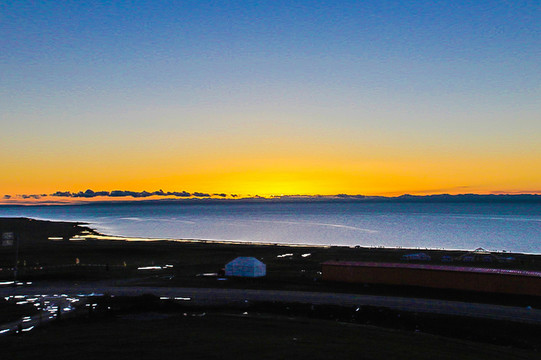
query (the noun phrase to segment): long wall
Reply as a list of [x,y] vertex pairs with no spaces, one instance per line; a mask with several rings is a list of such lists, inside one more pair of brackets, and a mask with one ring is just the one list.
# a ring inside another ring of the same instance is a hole
[[380,284],[415,286],[423,287],[486,292],[541,296],[541,273],[513,271],[499,271],[492,269],[474,269],[456,270],[456,268],[440,266],[429,266],[402,264],[390,264],[342,262],[327,262],[322,264],[322,277],[324,281],[331,281],[355,283]]

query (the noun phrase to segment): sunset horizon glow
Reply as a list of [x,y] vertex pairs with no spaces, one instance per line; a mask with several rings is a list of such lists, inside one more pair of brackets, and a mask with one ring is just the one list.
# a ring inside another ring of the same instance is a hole
[[453,194],[541,194],[541,5],[537,1],[417,2],[347,0],[339,2],[254,1],[210,2],[96,1],[91,3],[19,2],[0,5],[1,52],[0,57],[0,204],[82,200],[50,195],[59,192],[110,191],[187,192],[230,198],[261,196],[360,194],[370,196]]
[[[449,201],[456,197],[467,196],[479,197],[467,201],[475,201],[482,200],[484,196],[507,196],[510,201],[513,197],[523,195],[535,197],[541,195],[541,191],[521,192],[502,192],[498,191],[482,193],[460,192],[435,192],[431,193],[425,192],[388,193],[384,194],[305,194],[258,194],[218,193],[190,192],[184,191],[170,192],[161,190],[153,191],[141,191],[119,190],[95,192],[96,193],[107,193],[107,195],[87,195],[94,190],[87,189],[86,191],[70,192],[60,192],[49,194],[27,194],[5,195],[0,198],[0,205],[63,205],[93,203],[112,203],[181,200],[230,200],[234,201],[253,200],[284,200],[288,201],[337,200],[363,200],[386,199],[390,200],[404,197],[425,198],[429,200],[433,197],[443,197],[448,196]],[[541,198],[529,198],[540,201]],[[119,195],[114,193],[125,193],[125,195]],[[155,194],[163,191],[164,194]]]

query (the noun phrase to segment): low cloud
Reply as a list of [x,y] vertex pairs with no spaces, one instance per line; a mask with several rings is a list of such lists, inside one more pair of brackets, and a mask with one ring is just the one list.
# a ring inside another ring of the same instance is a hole
[[200,197],[210,197],[210,194],[207,193],[195,192],[194,191],[193,196]]
[[109,193],[105,191],[96,192],[92,191],[94,190],[88,189],[84,192],[79,192],[75,194],[73,194],[73,198],[74,197],[91,198],[99,196],[107,196]]
[[191,193],[184,191],[180,192],[168,192],[164,195],[172,196],[183,197],[190,197],[191,195]]
[[[161,189],[156,191],[131,191],[125,190],[103,191],[95,191],[88,189],[84,191],[74,192],[60,191],[50,194],[29,194],[1,195],[0,199],[8,203],[14,203],[24,200],[29,203],[34,203],[36,199],[41,202],[54,203],[55,201],[46,198],[50,197],[80,199],[103,198],[129,198],[143,199],[153,197],[170,198],[191,198],[195,200],[199,198],[202,201],[209,201],[213,199],[238,199],[248,201],[330,201],[379,202],[391,202],[395,203],[410,202],[521,202],[541,203],[541,191],[527,194],[514,193],[473,194],[473,193],[454,195],[447,194],[415,195],[408,194],[397,196],[372,196],[341,194],[333,195],[289,195],[267,198],[256,195],[250,195],[241,199],[237,194],[192,192],[182,191],[165,192]],[[56,200],[66,204],[68,200]]]
[[72,196],[71,192],[64,192],[58,191],[52,194],[50,194],[50,196],[59,197],[72,197]]
[[119,190],[115,190],[110,192],[108,196],[113,197],[132,197],[136,198],[147,197],[151,194],[145,191],[140,192],[128,191]]
[[[101,191],[94,191],[88,188],[85,192],[81,191],[74,193],[67,191],[60,191],[50,194],[50,196],[57,197],[82,198],[107,197],[111,197],[115,198],[120,197],[145,198],[153,196],[174,197],[184,197],[184,198],[193,196],[198,197],[210,197],[211,195],[207,193],[197,192],[192,193],[185,191],[180,191],[166,192],[160,189],[160,190],[151,192],[147,191],[139,191],[141,192],[125,190]],[[214,194],[215,196],[226,197],[226,194]]]
[[38,194],[24,194],[20,196],[24,199],[35,199],[37,200],[41,198],[42,196]]
[[89,189],[84,192],[81,191],[76,193],[72,193],[68,191],[64,192],[60,191],[58,191],[52,194],[50,194],[50,196],[59,197],[63,197],[84,198],[91,198],[99,196],[108,196],[109,192],[105,191],[95,192]]

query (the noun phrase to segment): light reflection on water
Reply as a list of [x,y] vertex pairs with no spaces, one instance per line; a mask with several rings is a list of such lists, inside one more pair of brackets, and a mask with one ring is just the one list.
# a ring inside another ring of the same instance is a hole
[[0,207],[0,216],[24,216],[44,219],[88,222],[99,231],[107,234],[143,238],[200,239],[270,243],[388,247],[466,249],[472,250],[479,247],[490,250],[535,253],[541,253],[541,242],[538,237],[541,232],[541,204],[514,203],[500,204],[478,203],[253,203],[232,204],[100,204],[69,206]]

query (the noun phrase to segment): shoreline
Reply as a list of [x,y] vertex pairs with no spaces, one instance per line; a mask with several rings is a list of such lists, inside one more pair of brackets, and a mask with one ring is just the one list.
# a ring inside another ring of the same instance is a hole
[[159,242],[184,243],[226,245],[263,246],[273,246],[280,247],[326,249],[335,248],[373,250],[377,250],[423,252],[448,252],[452,253],[461,252],[473,252],[478,249],[499,255],[512,255],[541,256],[541,252],[518,252],[502,250],[493,250],[480,248],[474,249],[450,248],[414,247],[384,246],[373,246],[351,245],[329,244],[289,243],[268,242],[244,240],[235,240],[213,239],[185,238],[147,237],[116,235],[107,234],[93,228],[91,222],[77,221],[54,220],[36,217],[37,218],[23,217],[0,217],[0,235],[4,230],[4,228],[9,229],[6,225],[2,225],[2,222],[18,221],[39,222],[54,224],[58,226],[65,226],[69,229],[78,228],[80,232],[69,238],[70,241],[84,241],[88,240],[107,241],[141,242],[154,243]]
[[[463,256],[472,253],[467,251],[437,250],[423,250],[427,258],[410,260],[405,256],[417,251],[401,248],[369,248],[336,246],[324,247],[297,245],[219,242],[193,239],[186,239],[174,241],[162,239],[127,241],[125,237],[103,237],[84,225],[66,222],[58,223],[20,218],[16,219],[0,219],[0,232],[5,230],[9,221],[18,223],[20,230],[20,249],[18,259],[18,279],[22,281],[80,282],[108,280],[120,284],[145,287],[151,286],[197,288],[234,288],[262,290],[280,290],[375,294],[394,296],[425,297],[493,303],[533,305],[531,301],[519,295],[504,296],[481,293],[462,292],[457,290],[421,288],[380,284],[364,285],[325,281],[323,277],[323,264],[330,261],[365,263],[419,264],[428,265],[512,270],[541,272],[541,256],[535,255],[505,253],[505,257],[512,257],[512,262],[502,259],[499,254],[482,253],[480,257],[464,260]],[[231,279],[223,276],[227,264],[238,257],[253,257],[266,264],[266,276],[261,279]],[[0,278],[14,280],[15,247],[0,246]],[[69,240],[78,235],[79,241]]]
[[[161,242],[186,243],[219,244],[269,246],[289,247],[296,248],[300,247],[309,248],[321,248],[325,249],[332,248],[362,249],[367,250],[375,250],[379,249],[384,250],[415,251],[431,251],[454,252],[473,252],[477,249],[445,248],[415,247],[399,247],[347,245],[318,244],[290,243],[263,242],[244,240],[199,239],[193,238],[177,239],[179,238],[163,238],[139,237],[116,235],[110,235],[99,233],[95,235],[88,236],[89,239],[133,242]],[[504,251],[482,249],[488,252],[495,254],[506,255],[528,255],[539,256],[541,253],[535,253]]]
[[541,255],[541,244],[538,240],[541,222],[541,204],[471,202],[467,204],[438,202],[362,203],[358,201],[319,202],[283,201],[240,204],[241,199],[228,205],[195,203],[185,206],[172,203],[163,203],[146,206],[127,203],[81,205],[71,208],[66,207],[23,209],[0,207],[0,213],[4,216],[21,216],[54,221],[84,221],[103,235],[114,237],[139,238],[143,241],[162,239],[172,241],[188,239],[207,241],[262,244],[282,244],[290,246],[333,246],[406,249],[413,251],[445,250],[452,251],[471,251],[480,247],[495,253],[508,253]]

